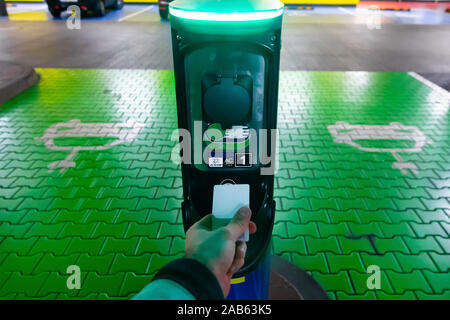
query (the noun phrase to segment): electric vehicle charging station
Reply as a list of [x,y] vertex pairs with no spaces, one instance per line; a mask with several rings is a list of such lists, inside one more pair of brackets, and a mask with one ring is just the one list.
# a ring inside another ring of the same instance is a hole
[[274,180],[275,148],[274,130],[277,123],[278,86],[283,4],[276,0],[223,1],[217,0],[177,0],[170,3],[170,14],[179,129],[183,129],[190,133],[190,150],[181,150],[184,200],[182,204],[182,214],[185,231],[194,223],[212,211],[215,186],[225,185],[230,186],[226,201],[236,210],[244,203],[234,203],[235,197],[245,185],[249,186],[246,197],[252,211],[252,219],[259,230],[248,239],[245,264],[233,277],[242,279],[240,283],[232,285],[228,299],[267,299],[270,271],[269,245],[271,240],[275,211],[275,203],[273,199]]

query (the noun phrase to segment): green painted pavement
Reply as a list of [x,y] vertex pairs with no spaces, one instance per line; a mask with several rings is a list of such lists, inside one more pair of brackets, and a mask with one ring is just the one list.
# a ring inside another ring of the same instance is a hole
[[[129,298],[147,284],[156,271],[169,261],[182,254],[184,241],[180,212],[182,193],[179,167],[170,161],[173,145],[170,137],[177,124],[173,76],[172,71],[40,69],[41,83],[3,106],[0,116],[0,298],[83,299]],[[450,139],[449,98],[403,73],[329,72],[281,72],[278,125],[280,130],[280,168],[276,177],[277,211],[272,250],[308,271],[335,299],[448,299],[450,292],[449,273],[450,265]],[[79,265],[82,272],[82,290],[69,290],[66,286],[66,267],[72,264]],[[370,264],[381,267],[381,289],[369,289],[366,284]],[[47,130],[57,123],[65,123],[56,136]],[[393,167],[394,162],[405,163],[414,170]],[[333,137],[329,125],[338,127],[338,137]],[[405,150],[396,153],[397,160],[389,150]],[[107,146],[119,138],[120,144]],[[100,138],[92,132],[110,136]]]

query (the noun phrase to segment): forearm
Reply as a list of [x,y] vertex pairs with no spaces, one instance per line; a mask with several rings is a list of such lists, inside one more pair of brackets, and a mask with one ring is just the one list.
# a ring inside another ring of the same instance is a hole
[[224,299],[222,289],[213,273],[205,266],[196,260],[183,258],[172,261],[160,270],[155,276],[152,282],[133,298],[136,300],[190,300],[194,299],[205,300],[217,300]]

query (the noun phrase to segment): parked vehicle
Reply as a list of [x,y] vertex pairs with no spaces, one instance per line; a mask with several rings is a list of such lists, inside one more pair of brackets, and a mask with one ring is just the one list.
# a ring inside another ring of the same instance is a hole
[[169,10],[169,3],[173,0],[158,0],[159,10],[160,17],[165,20],[169,19],[168,18]]
[[49,10],[53,17],[60,17],[61,13],[66,10],[69,6],[74,5],[78,5],[82,14],[92,14],[96,16],[104,16],[106,12],[106,8],[121,9],[123,6],[123,0],[46,0]]

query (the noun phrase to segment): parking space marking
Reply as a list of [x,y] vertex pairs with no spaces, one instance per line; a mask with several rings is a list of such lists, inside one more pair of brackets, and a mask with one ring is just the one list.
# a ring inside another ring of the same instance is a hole
[[154,6],[155,5],[151,5],[143,9],[131,14],[119,19],[118,18],[118,22],[121,22],[138,15],[147,11],[153,8]]
[[417,80],[421,82],[430,88],[438,92],[444,97],[450,98],[450,93],[446,90],[432,82],[421,76],[415,72],[408,72],[409,75]]
[[[0,117],[0,209],[1,238],[0,247],[0,276],[0,298],[93,299],[112,298],[127,299],[136,294],[165,263],[184,253],[184,231],[179,217],[183,198],[180,166],[170,160],[176,143],[169,138],[177,127],[176,97],[173,70],[40,69],[42,82],[2,106]],[[403,72],[319,72],[281,71],[278,115],[280,167],[276,176],[274,200],[277,204],[272,241],[274,254],[282,255],[311,274],[333,299],[365,298],[449,299],[450,287],[448,280],[450,183],[449,178],[450,149],[448,100]],[[81,290],[76,295],[65,286],[67,265],[78,265],[86,271]],[[384,271],[380,289],[373,291],[367,287],[367,268],[376,264]],[[403,173],[404,161],[417,166],[417,174]],[[397,153],[401,154],[401,166],[392,167],[393,161],[398,162]],[[422,145],[428,137],[434,143]],[[146,125],[139,130],[133,123]]]
[[349,14],[347,15],[356,16],[356,14],[347,9],[343,8],[344,7],[339,7],[338,9],[343,12]]

